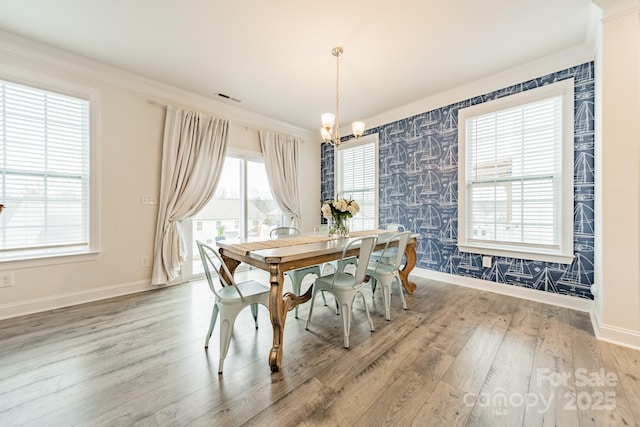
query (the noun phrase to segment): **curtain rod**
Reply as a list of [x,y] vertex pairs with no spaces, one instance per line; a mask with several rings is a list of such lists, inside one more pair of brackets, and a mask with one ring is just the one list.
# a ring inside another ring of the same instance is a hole
[[199,108],[193,108],[189,106],[182,104],[178,104],[163,102],[156,100],[151,99],[147,99],[147,102],[151,104],[167,108],[168,107],[180,108],[193,111],[199,112],[205,114],[211,115],[227,120],[232,124],[233,124],[245,127],[245,129],[249,129],[257,131],[270,131],[282,134],[285,133],[296,138],[300,139],[303,143],[307,142],[307,138],[300,135],[288,132],[277,131],[277,130],[258,127],[254,125],[235,119],[231,118],[227,116],[215,114],[209,111],[204,110]]

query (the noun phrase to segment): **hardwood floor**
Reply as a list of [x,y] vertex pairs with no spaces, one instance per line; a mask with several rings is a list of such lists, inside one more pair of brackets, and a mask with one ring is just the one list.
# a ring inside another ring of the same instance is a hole
[[0,426],[134,425],[145,426],[189,425],[202,426],[270,425],[285,426],[471,425],[486,426],[605,426],[640,425],[640,352],[596,340],[586,313],[411,277],[419,285],[414,295],[407,297],[408,310],[402,311],[398,295],[392,296],[392,321],[386,322],[380,292],[367,297],[376,330],[370,333],[360,298],[354,305],[350,350],[343,349],[340,318],[318,298],[309,330],[304,329],[308,306],[301,306],[298,320],[290,312],[286,323],[283,372],[271,374],[266,360],[272,337],[267,310],[260,308],[260,329],[255,330],[249,309],[239,314],[223,374],[218,376],[218,324],[207,352],[203,345],[211,311],[211,295],[204,281],[0,322]]

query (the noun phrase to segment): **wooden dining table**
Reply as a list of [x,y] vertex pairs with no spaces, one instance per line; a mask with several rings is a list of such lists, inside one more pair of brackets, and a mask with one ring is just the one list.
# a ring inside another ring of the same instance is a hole
[[[375,250],[382,249],[394,232],[376,229],[363,231],[351,232],[349,238],[338,238],[319,233],[302,234],[292,237],[266,240],[253,238],[244,239],[222,240],[217,242],[221,256],[232,275],[241,262],[269,272],[270,286],[269,309],[273,332],[273,342],[268,360],[272,373],[280,371],[283,351],[284,328],[287,312],[310,299],[312,294],[312,286],[300,296],[290,292],[283,293],[284,287],[284,272],[339,259],[345,246],[354,238],[372,235],[379,236]],[[410,294],[416,289],[416,285],[408,279],[409,274],[416,264],[416,247],[418,235],[412,235],[405,251],[405,263],[399,272],[404,289]],[[359,248],[353,248],[346,256],[357,256]],[[391,241],[390,246],[395,244]]]

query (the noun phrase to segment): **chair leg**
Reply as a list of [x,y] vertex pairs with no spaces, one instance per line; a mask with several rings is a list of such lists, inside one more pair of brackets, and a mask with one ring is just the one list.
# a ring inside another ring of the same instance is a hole
[[374,327],[366,301],[364,294],[361,291],[357,292],[361,295],[365,309],[365,310],[367,317],[369,323],[370,329],[373,333],[374,329]]
[[[294,294],[299,295],[300,295],[301,289],[301,282],[303,278],[300,278],[299,275],[292,271],[292,272],[289,273],[290,278],[292,282],[292,290]],[[298,316],[298,306],[296,306],[295,309],[295,317],[297,320]]]
[[391,287],[391,282],[390,284],[391,277],[384,275],[378,278],[378,279],[382,288],[383,299],[383,303],[385,310],[385,316],[386,320],[390,321],[390,309]]
[[220,354],[218,371],[219,375],[223,373],[224,358],[225,359],[228,351],[233,330],[233,327],[235,319],[230,319],[225,318],[221,319],[220,334]]
[[[343,346],[348,349],[350,344],[349,343],[349,337],[351,321],[351,305],[352,301],[349,303],[341,303],[340,305],[342,314],[343,334]],[[355,294],[354,297],[355,299]]]
[[252,314],[255,322],[255,327],[257,331],[258,328],[258,318],[257,320],[258,312],[258,304],[256,303],[254,303],[250,306]]
[[396,284],[397,282],[399,294],[402,302],[403,309],[406,310],[407,310],[407,305],[404,294],[402,284],[400,279],[397,275],[395,276],[394,277]]
[[315,298],[317,293],[315,290],[312,295],[312,298],[310,304],[308,315],[305,325],[305,330],[308,330],[309,322],[310,324],[310,319],[312,314],[313,308],[315,302]]
[[213,308],[211,317],[210,324],[206,338],[204,347],[207,348],[215,325],[219,310],[217,303],[214,303],[214,307]]

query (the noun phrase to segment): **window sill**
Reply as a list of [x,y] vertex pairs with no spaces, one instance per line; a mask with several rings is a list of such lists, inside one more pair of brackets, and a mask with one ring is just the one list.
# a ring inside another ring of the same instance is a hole
[[485,255],[496,256],[538,261],[565,264],[571,264],[575,257],[573,254],[568,255],[546,252],[534,252],[522,250],[507,249],[492,247],[485,245],[481,246],[477,246],[470,244],[458,244],[458,248],[460,252],[471,253]]
[[99,251],[95,250],[89,250],[85,251],[65,252],[55,252],[35,254],[26,255],[21,257],[13,255],[8,255],[0,256],[0,271],[52,265],[56,265],[70,263],[91,261],[95,261],[99,255]]

